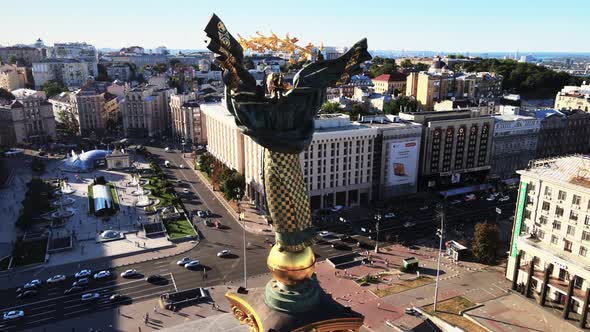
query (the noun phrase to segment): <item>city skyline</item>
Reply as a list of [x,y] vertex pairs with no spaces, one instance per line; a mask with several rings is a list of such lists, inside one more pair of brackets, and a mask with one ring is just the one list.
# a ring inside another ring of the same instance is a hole
[[[39,37],[49,44],[56,42],[85,41],[99,48],[116,48],[135,45],[151,48],[163,45],[172,49],[204,49],[202,26],[212,13],[216,13],[245,37],[253,35],[258,31],[264,34],[273,32],[282,37],[287,32],[301,40],[301,45],[309,42],[331,46],[347,46],[364,37],[369,38],[369,48],[375,50],[395,50],[449,52],[541,52],[564,52],[577,53],[590,51],[583,43],[571,43],[572,40],[583,40],[585,31],[590,27],[583,15],[590,6],[587,2],[575,1],[571,7],[579,9],[562,16],[554,15],[561,10],[560,4],[552,1],[538,1],[533,9],[525,4],[515,5],[507,1],[497,1],[492,4],[474,4],[456,0],[452,5],[444,7],[433,1],[422,1],[418,3],[391,3],[376,1],[369,6],[363,3],[351,3],[344,7],[331,0],[317,4],[310,1],[278,4],[267,2],[254,4],[238,3],[193,4],[187,1],[175,1],[175,8],[170,9],[159,3],[130,1],[122,3],[109,0],[98,3],[85,4],[83,9],[77,2],[68,0],[50,4],[36,0],[26,9],[16,2],[3,5],[11,15],[3,19],[2,25],[13,26],[27,22],[27,29],[17,29],[10,34],[0,37],[0,45],[31,44]],[[56,22],[54,18],[65,12],[69,13],[66,19]],[[567,26],[567,32],[559,28]]]

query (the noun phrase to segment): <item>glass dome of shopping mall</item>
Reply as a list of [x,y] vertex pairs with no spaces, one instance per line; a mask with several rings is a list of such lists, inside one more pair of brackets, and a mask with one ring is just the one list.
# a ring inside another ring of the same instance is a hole
[[100,165],[104,165],[106,161],[105,157],[113,151],[107,150],[93,150],[77,154],[72,150],[70,157],[65,160],[61,168],[63,171],[70,172],[87,172],[91,171]]

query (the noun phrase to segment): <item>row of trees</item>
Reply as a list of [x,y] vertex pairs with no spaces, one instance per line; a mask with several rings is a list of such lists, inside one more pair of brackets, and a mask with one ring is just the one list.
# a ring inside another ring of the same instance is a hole
[[398,65],[394,59],[387,58],[375,57],[372,62],[369,75],[372,78],[376,77],[382,74],[389,74],[393,72],[401,69],[415,71],[425,71],[430,67],[426,64],[422,63],[414,63],[409,59],[403,59]]
[[467,71],[485,71],[494,72],[503,76],[503,89],[510,92],[520,93],[527,98],[553,98],[560,89],[567,85],[580,85],[584,79],[562,72],[557,72],[543,66],[539,66],[529,63],[522,63],[512,60],[486,59],[480,59],[476,62],[466,62],[460,65],[462,70]]
[[209,153],[201,155],[198,162],[199,169],[206,174],[210,178],[214,188],[216,188],[222,192],[226,200],[231,200],[236,199],[238,194],[243,195],[245,187],[245,180],[244,176],[233,169],[230,169],[226,167]]

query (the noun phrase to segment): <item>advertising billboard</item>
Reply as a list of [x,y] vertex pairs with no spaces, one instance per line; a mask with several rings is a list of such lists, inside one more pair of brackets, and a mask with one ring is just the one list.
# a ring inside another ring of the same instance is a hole
[[418,143],[415,139],[411,141],[390,143],[389,152],[389,160],[387,177],[386,181],[387,185],[392,186],[406,184],[412,184],[416,182],[417,174],[416,175],[418,158],[419,158]]
[[516,257],[518,249],[517,246],[517,242],[520,235],[522,225],[525,203],[526,203],[527,189],[528,183],[524,182],[521,182],[516,213],[516,217],[514,225],[513,236],[511,246],[511,254],[510,252],[511,257]]

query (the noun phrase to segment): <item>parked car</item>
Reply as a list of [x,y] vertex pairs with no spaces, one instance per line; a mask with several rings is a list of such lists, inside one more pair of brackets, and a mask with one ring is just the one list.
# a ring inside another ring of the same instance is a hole
[[38,278],[27,283],[23,286],[24,289],[28,289],[35,288],[40,285],[41,285],[41,282]]
[[217,253],[217,257],[225,257],[230,255],[231,253],[229,249],[225,249]]
[[17,294],[16,298],[19,299],[23,299],[33,297],[37,295],[38,294],[37,290],[31,289],[29,290],[27,290],[21,293]]
[[100,298],[100,294],[98,293],[86,293],[81,296],[81,300],[84,301],[90,301],[97,300]]
[[344,235],[339,237],[340,241],[348,243],[356,243],[359,241],[354,238],[348,235]]
[[89,279],[87,278],[82,278],[76,281],[72,284],[72,287],[86,285],[90,284],[89,283]]
[[183,257],[183,258],[177,261],[177,265],[182,266],[183,266],[192,260],[190,257]]
[[67,276],[59,274],[61,275],[56,275],[47,279],[47,283],[50,284],[61,282],[66,280],[66,277]]
[[145,278],[146,281],[150,283],[156,283],[164,279],[161,275],[154,274],[156,275],[151,275]]
[[342,242],[333,242],[331,246],[333,248],[339,250],[351,250],[351,248],[349,246]]
[[78,272],[74,275],[76,279],[77,278],[81,278],[90,276],[92,273],[92,271],[88,269],[85,269]]
[[111,276],[111,272],[107,270],[104,270],[99,272],[95,274],[94,275],[94,279],[102,279],[107,278]]
[[11,310],[13,311],[4,312],[3,316],[3,320],[6,321],[13,320],[24,317],[24,311],[20,310]]
[[134,269],[128,269],[120,274],[122,278],[123,277],[129,277],[134,276],[138,274],[138,271]]
[[191,261],[185,264],[184,267],[188,269],[191,268],[196,267],[201,265],[199,260],[191,260]]
[[64,295],[66,295],[76,293],[85,289],[85,287],[79,286],[74,286],[64,291]]
[[202,218],[206,218],[207,216],[207,215],[206,211],[200,210],[198,210],[196,214],[197,214],[198,217]]

